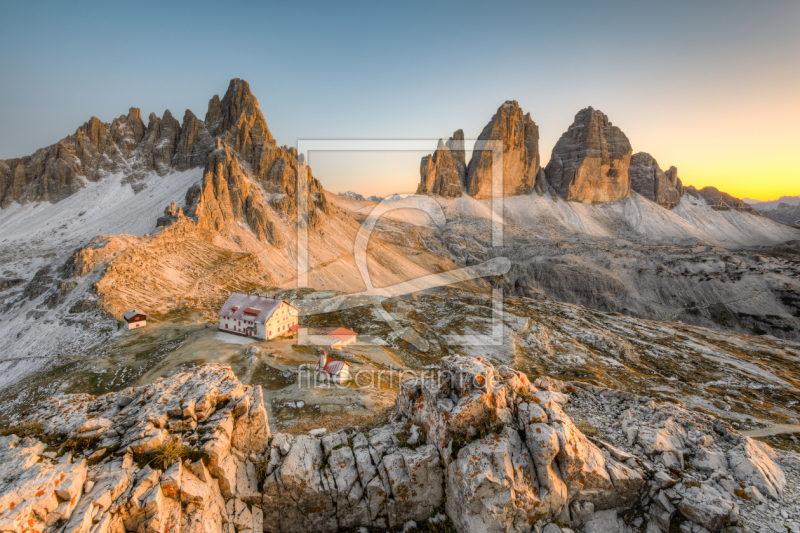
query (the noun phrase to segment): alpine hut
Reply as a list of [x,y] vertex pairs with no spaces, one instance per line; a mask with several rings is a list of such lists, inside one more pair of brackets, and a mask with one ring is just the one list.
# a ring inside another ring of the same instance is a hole
[[293,334],[292,327],[298,323],[299,309],[284,300],[264,297],[257,294],[249,294],[234,292],[228,298],[219,312],[219,331],[265,340]]
[[144,327],[146,326],[146,319],[147,317],[145,313],[139,310],[135,309],[130,309],[123,314],[123,317],[125,324],[126,329],[129,330]]
[[318,364],[315,370],[320,374],[323,379],[326,378],[336,381],[348,381],[350,378],[350,374],[349,370],[350,364],[345,361],[328,357],[326,351],[322,349]]

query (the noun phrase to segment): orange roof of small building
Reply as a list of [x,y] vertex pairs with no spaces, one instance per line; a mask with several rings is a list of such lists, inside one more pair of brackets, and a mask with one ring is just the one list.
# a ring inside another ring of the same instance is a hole
[[303,327],[298,324],[294,324],[288,328],[288,329],[294,332],[297,332]]
[[347,366],[351,366],[348,362],[341,360],[331,358],[327,358],[325,366],[321,368],[318,362],[315,370],[318,372],[324,372],[330,375],[338,376],[341,372],[345,365]]
[[357,333],[342,327],[341,327],[327,333],[328,336],[337,337],[357,335]]

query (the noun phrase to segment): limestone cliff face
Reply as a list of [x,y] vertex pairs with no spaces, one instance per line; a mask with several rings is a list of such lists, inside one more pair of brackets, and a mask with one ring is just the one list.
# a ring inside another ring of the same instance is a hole
[[459,197],[463,194],[466,169],[464,146],[464,136],[463,131],[459,129],[453,135],[445,144],[441,138],[434,154],[422,158],[420,170],[421,180],[416,194],[431,194],[449,198]]
[[123,157],[127,159],[135,151],[145,134],[145,127],[141,117],[140,109],[136,108],[130,108],[127,116],[123,115],[113,120],[109,129],[112,140],[115,143]]
[[284,241],[276,225],[283,218],[285,223],[296,214],[298,175],[302,168],[308,177],[308,189],[303,193],[309,195],[309,228],[316,229],[321,222],[320,213],[327,213],[330,209],[321,184],[313,177],[310,167],[302,165],[295,148],[279,147],[270,132],[248,83],[239,79],[233,79],[221,100],[217,94],[209,101],[209,108],[204,122],[199,121],[187,112],[183,133],[188,138],[186,120],[201,135],[216,136],[216,149],[209,155],[202,184],[189,190],[186,196],[188,214],[195,217],[200,225],[219,230],[225,222],[243,220],[247,222],[257,237],[277,246],[284,246]]
[[[483,141],[501,141],[503,146],[503,179],[502,196],[530,194],[534,189],[536,179],[540,169],[540,160],[538,147],[539,137],[538,127],[531,118],[530,114],[524,114],[516,101],[506,101],[497,111],[478,137],[476,148],[484,146]],[[492,198],[492,153],[488,150],[475,150],[467,168],[466,183],[466,192],[476,198]]]
[[683,193],[682,185],[677,177],[677,171],[676,167],[671,167],[669,176],[661,170],[657,162],[651,155],[640,151],[632,156],[629,168],[629,174],[631,182],[631,189],[646,198],[668,209],[677,206]]
[[[35,201],[59,201],[83,187],[83,178],[92,181],[97,181],[107,174],[121,169],[126,164],[125,153],[139,134],[135,121],[139,110],[132,109],[128,117],[121,117],[115,120],[113,126],[93,117],[76,130],[75,134],[65,138],[55,144],[37,151],[31,156],[7,160],[0,167],[0,206],[5,207],[16,201],[23,203]],[[126,127],[129,120],[133,123],[132,127]],[[125,146],[122,150],[115,139]]]
[[142,141],[137,148],[138,154],[136,161],[137,174],[142,175],[150,171],[156,171],[158,175],[165,176],[172,168],[172,160],[182,131],[180,124],[167,109],[161,119],[154,113],[150,114],[147,128]]
[[[211,100],[205,122],[198,119],[190,110],[186,110],[182,126],[167,109],[162,118],[152,113],[146,127],[139,108],[130,108],[128,114],[119,116],[109,124],[93,117],[74,133],[51,146],[39,150],[30,156],[3,161],[0,165],[0,206],[4,207],[15,201],[22,203],[37,201],[56,202],[74,193],[83,186],[84,180],[97,181],[112,173],[122,172],[126,180],[138,180],[154,170],[161,177],[173,170],[181,171],[205,165],[210,152],[214,149],[216,136],[221,137],[246,160],[252,163],[260,147],[274,141],[247,81],[233,79],[222,101],[217,95]],[[288,155],[281,153],[280,149],[267,160],[287,159]],[[270,165],[265,171],[265,178],[271,169]]]
[[213,137],[209,133],[204,123],[197,118],[189,109],[185,111],[181,133],[172,162],[173,167],[177,170],[181,171],[198,166],[205,165],[208,155],[213,149],[215,145]]
[[222,140],[218,138],[216,149],[210,154],[201,187],[192,189],[187,194],[187,214],[194,217],[201,228],[218,231],[224,228],[225,223],[241,220],[246,221],[255,235],[260,239],[277,246],[284,246],[285,242],[279,230],[276,229],[276,215],[266,204],[263,198],[263,192],[256,182],[252,180],[237,154]]
[[675,190],[677,190],[680,196],[682,197],[684,193],[684,188],[681,180],[678,176],[678,170],[675,166],[671,166],[665,173],[670,182]]
[[631,145],[623,132],[609,121],[607,116],[598,110],[589,107],[578,112],[573,123],[561,137],[554,147],[550,161],[545,169],[548,182],[559,196],[567,200],[594,204],[618,201],[630,197],[631,185],[628,172],[632,153]]
[[152,113],[146,128],[138,108],[130,108],[128,115],[122,115],[108,124],[93,117],[77,129],[75,133],[48,147],[36,151],[33,155],[4,161],[0,168],[0,206],[5,207],[15,201],[22,203],[41,201],[57,202],[82,189],[85,180],[98,181],[112,173],[123,173],[126,179],[140,179],[153,170],[162,177],[173,170],[181,170],[204,165],[208,154],[214,146],[213,138],[207,132],[204,123],[187,110],[183,128],[167,109],[161,119]]

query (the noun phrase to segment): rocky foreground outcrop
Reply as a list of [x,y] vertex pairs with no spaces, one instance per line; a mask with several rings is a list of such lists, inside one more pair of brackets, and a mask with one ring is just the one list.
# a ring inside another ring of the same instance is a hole
[[630,197],[631,185],[628,170],[632,154],[632,148],[625,134],[617,127],[612,125],[607,116],[598,110],[589,107],[578,112],[573,123],[557,142],[545,171],[549,185],[565,200],[594,204],[618,201]]
[[[211,364],[159,380],[150,385],[101,396],[65,395],[40,402],[22,422],[40,424],[49,444],[13,435],[0,438],[0,531],[57,531],[66,533],[243,532],[307,532],[366,527],[411,529],[415,524],[451,522],[458,532],[515,531],[557,532],[567,525],[588,532],[673,531],[679,522],[681,531],[739,531],[753,517],[766,525],[771,520],[798,531],[797,482],[800,459],[744,437],[719,420],[669,404],[658,405],[646,398],[580,383],[567,384],[542,376],[533,385],[523,373],[479,359],[444,357],[440,369],[429,376],[402,380],[391,422],[371,429],[359,428],[327,434],[324,428],[302,435],[271,433],[260,387],[243,387],[229,367]],[[600,439],[585,435],[569,414],[572,410],[604,428]]]

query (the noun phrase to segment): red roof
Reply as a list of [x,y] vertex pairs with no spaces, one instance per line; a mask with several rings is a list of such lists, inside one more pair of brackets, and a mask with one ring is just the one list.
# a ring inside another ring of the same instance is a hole
[[246,314],[248,319],[261,324],[265,324],[279,307],[284,303],[297,310],[297,308],[285,300],[281,300],[259,296],[258,294],[247,294],[234,292],[228,298],[218,314],[224,318],[243,319]]
[[322,369],[318,363],[315,370],[318,372],[323,372],[327,373],[331,375],[339,375],[342,369],[345,365],[350,366],[348,362],[336,359],[331,358],[327,358],[326,364]]
[[294,324],[288,328],[290,330],[296,333],[297,332],[303,327],[298,324]]
[[343,328],[337,328],[334,330],[327,333],[332,337],[343,335],[349,336],[350,335],[357,335],[359,334],[354,331],[350,331],[349,329]]

